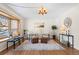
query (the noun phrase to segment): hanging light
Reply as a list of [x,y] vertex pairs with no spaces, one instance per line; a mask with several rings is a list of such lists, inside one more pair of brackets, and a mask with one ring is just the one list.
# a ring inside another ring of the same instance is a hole
[[46,8],[42,7],[39,9],[39,10],[38,14],[45,15],[43,14],[47,14],[48,10]]

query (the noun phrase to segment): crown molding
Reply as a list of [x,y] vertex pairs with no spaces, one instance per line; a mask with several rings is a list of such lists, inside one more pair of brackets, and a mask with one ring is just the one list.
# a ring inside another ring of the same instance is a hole
[[24,19],[20,17],[10,9],[8,7],[1,3],[0,6],[0,15],[6,16],[7,17],[11,19],[12,19],[16,20],[14,19],[19,20]]

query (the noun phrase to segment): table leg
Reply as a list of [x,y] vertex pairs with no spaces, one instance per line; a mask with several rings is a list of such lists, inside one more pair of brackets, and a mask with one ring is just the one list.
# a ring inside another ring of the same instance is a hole
[[20,38],[19,40],[19,46],[20,44]]
[[13,42],[14,48],[15,50],[15,42]]
[[7,43],[7,50],[8,48],[8,41]]

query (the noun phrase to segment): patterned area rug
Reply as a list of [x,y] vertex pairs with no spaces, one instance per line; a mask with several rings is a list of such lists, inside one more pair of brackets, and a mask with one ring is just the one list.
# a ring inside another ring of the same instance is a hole
[[36,44],[26,44],[18,46],[15,50],[64,50],[64,48],[58,44],[49,44],[40,43]]

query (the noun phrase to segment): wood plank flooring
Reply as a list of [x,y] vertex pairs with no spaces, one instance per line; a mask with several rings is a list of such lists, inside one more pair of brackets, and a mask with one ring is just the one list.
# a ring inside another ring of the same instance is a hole
[[[2,54],[7,55],[79,55],[79,50],[74,49],[65,47],[65,49],[63,50],[26,50],[20,51],[16,51],[12,48],[10,48],[10,49],[5,51],[0,54],[4,55]],[[28,43],[28,40],[25,40],[21,45]],[[52,40],[51,39],[49,43],[51,44],[52,43],[56,43],[56,42]],[[17,44],[17,46],[18,46],[18,45]],[[4,52],[5,52],[5,53],[4,54]]]

